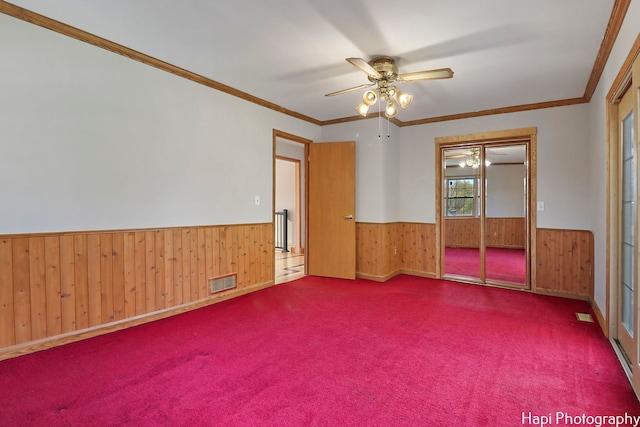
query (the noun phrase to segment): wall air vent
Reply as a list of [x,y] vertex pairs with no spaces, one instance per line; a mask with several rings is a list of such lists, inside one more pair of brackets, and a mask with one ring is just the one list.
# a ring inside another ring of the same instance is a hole
[[210,293],[215,293],[231,289],[236,288],[237,284],[237,277],[235,273],[231,275],[223,276],[222,277],[214,278],[209,279],[209,283]]

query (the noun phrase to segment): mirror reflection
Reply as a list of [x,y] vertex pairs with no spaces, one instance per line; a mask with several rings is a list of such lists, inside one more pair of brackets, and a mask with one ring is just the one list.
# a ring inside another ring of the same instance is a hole
[[485,199],[486,207],[485,230],[485,268],[486,280],[526,285],[526,246],[527,226],[526,161],[526,147],[522,145],[508,145],[505,146],[486,147],[485,153],[490,165],[485,171]]
[[444,261],[444,272],[448,275],[459,276],[467,278],[480,278],[480,247],[481,193],[482,195],[480,178],[481,164],[481,147],[467,147],[460,149],[444,149],[443,197],[444,241],[445,248]]

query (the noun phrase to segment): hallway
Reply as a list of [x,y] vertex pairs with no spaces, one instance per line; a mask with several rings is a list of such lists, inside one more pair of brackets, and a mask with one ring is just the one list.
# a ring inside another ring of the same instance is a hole
[[300,278],[304,276],[304,271],[305,255],[288,252],[283,253],[280,249],[275,249],[275,283],[278,284],[289,282]]

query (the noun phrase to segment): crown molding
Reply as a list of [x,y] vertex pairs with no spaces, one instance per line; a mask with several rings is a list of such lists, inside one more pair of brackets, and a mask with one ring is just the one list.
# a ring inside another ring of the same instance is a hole
[[[322,121],[288,109],[198,74],[166,62],[95,35],[28,10],[5,1],[0,0],[0,13],[5,14],[30,23],[90,44],[195,82],[264,107],[319,126],[326,126],[379,117],[379,113],[372,113],[365,117],[353,116]],[[571,105],[590,102],[602,74],[627,12],[631,0],[615,0],[609,21],[589,79],[582,97],[512,106],[412,120],[403,122],[395,118],[389,120],[397,126],[404,127],[469,118]]]
[[586,102],[590,101],[601,77],[622,25],[631,0],[616,0],[614,4],[610,18],[606,28],[600,48],[598,53],[589,79],[587,83],[583,97],[585,98]]

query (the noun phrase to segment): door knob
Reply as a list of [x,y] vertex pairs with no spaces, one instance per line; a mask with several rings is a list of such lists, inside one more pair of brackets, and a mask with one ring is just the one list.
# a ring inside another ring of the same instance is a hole
[[344,219],[349,219],[349,220],[353,219],[353,215],[346,215],[345,214]]

